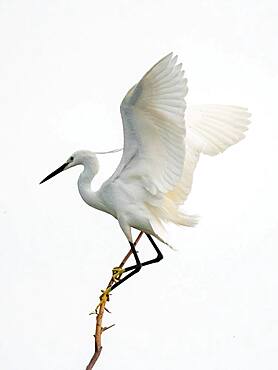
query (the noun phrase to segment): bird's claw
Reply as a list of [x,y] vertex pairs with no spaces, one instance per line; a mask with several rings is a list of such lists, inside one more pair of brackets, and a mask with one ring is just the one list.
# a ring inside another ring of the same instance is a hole
[[122,275],[125,271],[126,270],[120,267],[115,267],[114,269],[113,267],[112,274],[112,279],[114,283],[118,282],[120,279]]
[[109,301],[109,296],[111,291],[111,287],[106,288],[105,290],[101,290],[102,293],[99,298],[100,300],[100,301],[96,308],[95,309],[95,313],[98,314],[98,310],[101,305],[104,305],[105,307],[106,302]]

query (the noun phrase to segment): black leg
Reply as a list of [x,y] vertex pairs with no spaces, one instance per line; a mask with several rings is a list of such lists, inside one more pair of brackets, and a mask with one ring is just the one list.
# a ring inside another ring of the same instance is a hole
[[[137,254],[134,244],[130,242],[130,246],[136,262],[136,265],[133,266],[133,268],[131,272],[125,276],[120,280],[111,286],[111,291],[115,289],[117,287],[122,283],[128,279],[135,274],[139,272],[142,266],[142,265]],[[125,270],[126,272],[126,269]]]
[[[161,252],[150,235],[148,234],[146,234],[149,240],[157,253],[157,257],[155,258],[142,263],[141,262],[141,266],[145,266],[151,264],[156,263],[162,260],[163,258],[163,256]],[[124,269],[125,271],[125,272],[136,269],[137,265],[133,265],[133,266],[128,267]]]

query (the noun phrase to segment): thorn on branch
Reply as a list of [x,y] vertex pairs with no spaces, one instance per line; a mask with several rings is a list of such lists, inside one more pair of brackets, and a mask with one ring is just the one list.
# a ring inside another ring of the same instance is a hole
[[115,324],[113,324],[107,327],[103,327],[102,329],[102,333],[103,332],[115,326]]

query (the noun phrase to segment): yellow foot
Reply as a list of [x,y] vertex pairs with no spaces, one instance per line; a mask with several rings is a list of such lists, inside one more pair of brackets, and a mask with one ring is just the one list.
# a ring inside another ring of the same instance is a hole
[[100,297],[99,296],[100,301],[95,310],[96,315],[98,312],[98,310],[101,305],[105,305],[107,300],[108,302],[109,300],[109,295],[111,291],[111,287],[110,287],[105,290],[101,290],[102,293]]
[[112,279],[114,283],[118,282],[120,279],[122,275],[125,271],[126,270],[120,267],[115,267],[114,269],[113,267],[112,274]]

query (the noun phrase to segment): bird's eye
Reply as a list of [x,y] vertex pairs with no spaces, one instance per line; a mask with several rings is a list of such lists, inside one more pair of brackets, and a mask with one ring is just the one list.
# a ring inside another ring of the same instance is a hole
[[73,161],[74,159],[74,157],[72,155],[69,159],[71,160],[69,161]]

